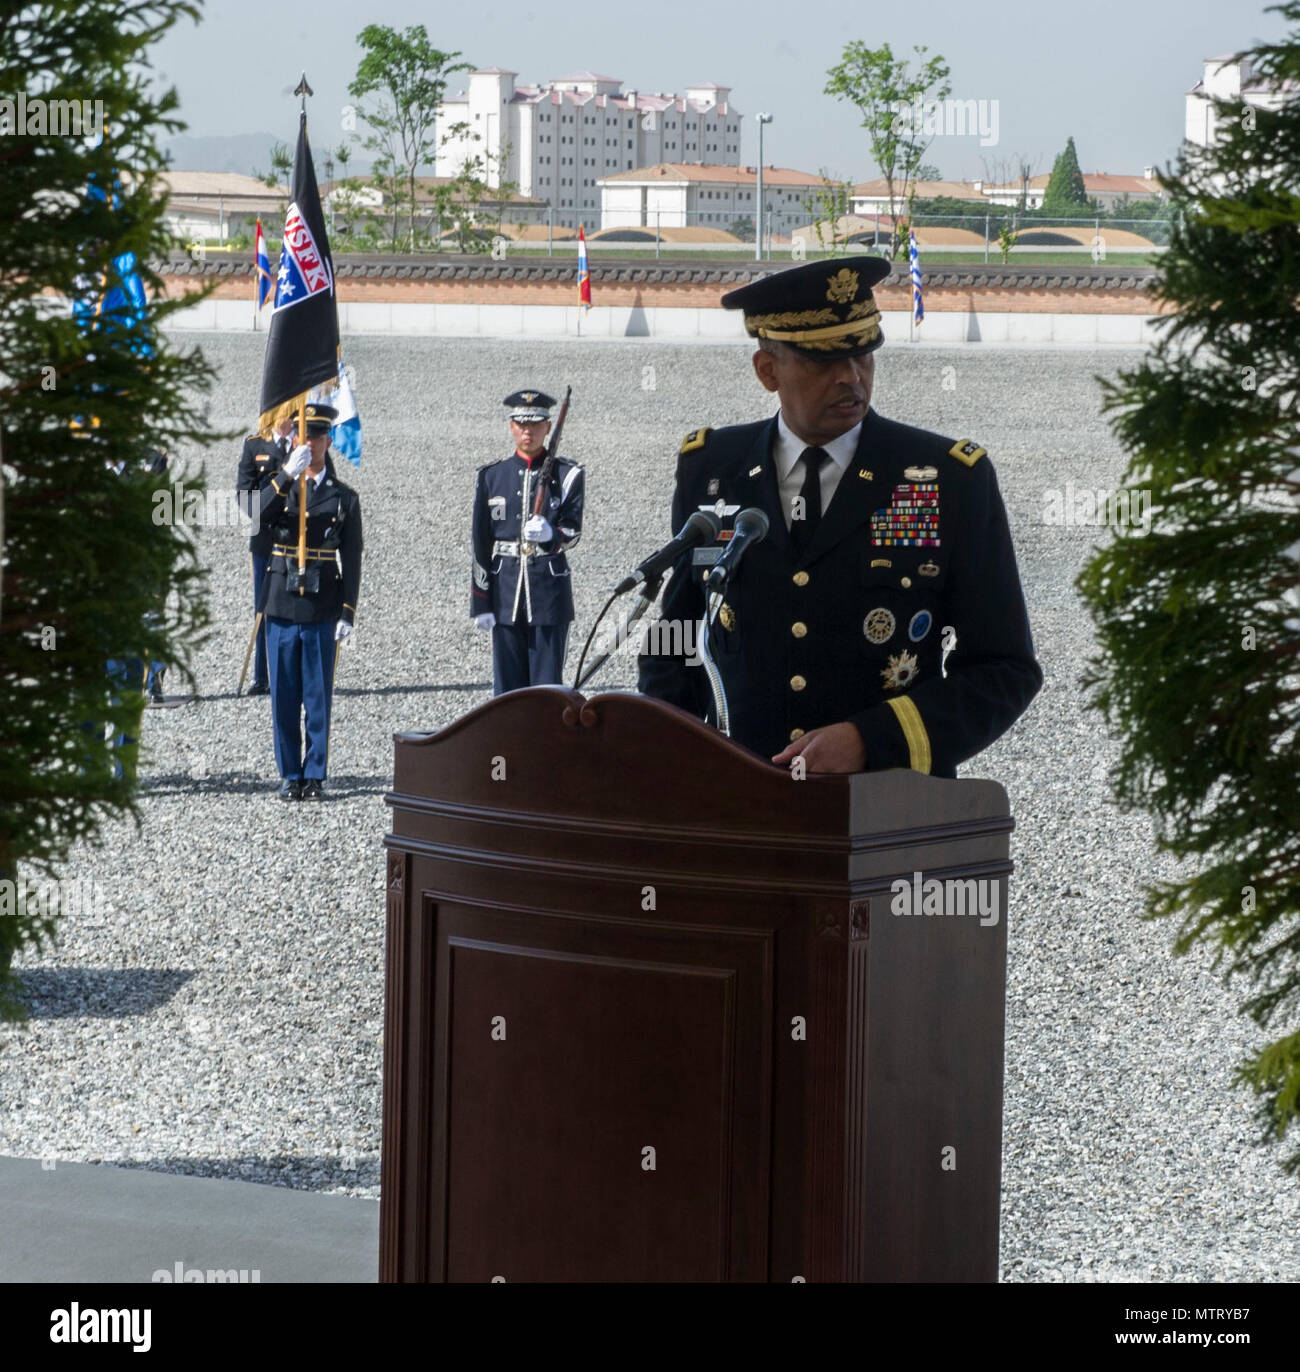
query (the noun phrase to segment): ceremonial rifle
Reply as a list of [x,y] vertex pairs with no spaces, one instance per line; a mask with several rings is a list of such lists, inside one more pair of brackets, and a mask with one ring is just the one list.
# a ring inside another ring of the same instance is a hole
[[533,515],[540,515],[543,510],[550,481],[558,456],[560,440],[569,407],[572,387],[567,386],[555,424],[547,451],[547,455],[538,473]]

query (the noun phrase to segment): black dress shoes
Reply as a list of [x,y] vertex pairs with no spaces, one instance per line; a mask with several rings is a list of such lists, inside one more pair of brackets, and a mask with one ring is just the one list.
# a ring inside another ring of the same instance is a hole
[[264,696],[269,694],[269,684],[265,683],[254,683],[249,689],[248,696]]
[[303,782],[301,796],[302,801],[323,801],[323,779],[309,778]]
[[303,797],[303,784],[301,780],[296,778],[287,778],[282,781],[279,791],[279,798],[284,801],[300,801]]

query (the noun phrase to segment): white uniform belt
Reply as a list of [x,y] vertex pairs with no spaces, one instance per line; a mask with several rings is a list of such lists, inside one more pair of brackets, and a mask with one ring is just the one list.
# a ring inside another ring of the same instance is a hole
[[[493,556],[519,557],[521,550],[521,545],[519,541],[495,541],[493,547]],[[541,546],[535,543],[524,542],[522,546],[524,556],[534,556],[542,553]]]

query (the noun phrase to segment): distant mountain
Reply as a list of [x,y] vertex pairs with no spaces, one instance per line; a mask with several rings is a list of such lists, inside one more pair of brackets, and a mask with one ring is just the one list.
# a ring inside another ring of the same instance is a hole
[[[221,136],[195,136],[183,134],[163,141],[172,166],[176,170],[222,172],[235,172],[248,175],[269,173],[272,146],[278,141],[287,143],[292,155],[292,143],[268,133]],[[354,155],[348,164],[347,173],[352,176],[368,174],[371,160]],[[313,155],[319,180],[325,180],[324,161],[327,149],[313,146]],[[335,177],[342,176],[342,168],[335,163]]]

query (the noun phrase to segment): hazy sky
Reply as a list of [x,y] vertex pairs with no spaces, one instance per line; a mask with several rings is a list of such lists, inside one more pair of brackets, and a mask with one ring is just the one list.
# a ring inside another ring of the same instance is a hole
[[985,160],[1027,155],[1044,172],[1072,133],[1083,170],[1134,173],[1172,158],[1182,137],[1185,93],[1200,77],[1202,59],[1282,35],[1282,20],[1253,3],[1230,6],[1219,0],[1089,0],[1084,4],[975,4],[961,0],[825,4],[814,0],[603,0],[493,0],[436,6],[404,0],[319,0],[279,5],[263,0],[208,0],[200,26],[184,23],[156,49],[156,66],[177,89],[192,136],[269,132],[291,144],[296,125],[291,90],[304,66],[316,94],[308,106],[313,145],[338,141],[340,111],[360,54],[354,36],[369,22],[400,28],[423,22],[435,47],[462,53],[473,65],[511,68],[525,84],[588,68],[640,90],[680,91],[691,82],[730,84],[733,104],[746,118],[741,160],[753,162],[757,148],[754,114],[763,109],[776,117],[765,131],[764,161],[861,181],[876,174],[853,108],[822,94],[827,72],[850,40],[891,44],[897,56],[920,43],[947,59],[954,98],[997,102],[998,143],[982,148],[978,137],[937,137],[928,158],[949,178],[978,178]]

